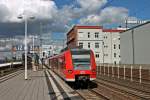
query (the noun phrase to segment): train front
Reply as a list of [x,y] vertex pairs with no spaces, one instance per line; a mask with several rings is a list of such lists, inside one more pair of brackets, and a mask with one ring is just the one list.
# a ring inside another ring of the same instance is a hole
[[96,65],[94,55],[92,51],[91,50],[79,49],[73,49],[69,50],[71,51],[72,64],[72,68],[68,70],[68,72],[69,74],[65,77],[70,80],[67,81],[85,81],[83,82],[90,81],[96,79]]

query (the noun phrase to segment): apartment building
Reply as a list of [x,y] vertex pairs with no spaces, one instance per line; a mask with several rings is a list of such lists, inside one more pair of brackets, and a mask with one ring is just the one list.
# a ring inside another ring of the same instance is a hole
[[107,63],[116,64],[120,63],[120,32],[124,31],[121,29],[103,29],[103,27],[101,26],[83,26],[75,25],[67,34],[67,46],[70,48],[74,48],[78,47],[86,49],[90,49],[94,51],[96,62],[97,64],[102,63]]
[[124,31],[123,30],[113,29],[103,29],[103,36],[104,46],[103,44],[104,50],[104,63],[119,64],[120,62],[120,32]]
[[67,46],[70,48],[80,47],[81,48],[94,50],[93,51],[95,55],[96,61],[96,63],[103,63],[103,57],[102,59],[103,54],[102,45],[103,42],[102,41],[103,36],[102,35],[103,31],[101,26],[79,26],[77,25],[73,27],[67,34]]

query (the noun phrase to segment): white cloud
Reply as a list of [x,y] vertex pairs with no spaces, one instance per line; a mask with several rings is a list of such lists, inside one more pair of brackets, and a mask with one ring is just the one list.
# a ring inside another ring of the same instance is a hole
[[30,29],[35,30],[36,30],[38,31],[34,31],[37,32],[40,30],[37,30],[37,27],[39,28],[39,22],[47,23],[49,27],[49,31],[54,32],[64,32],[67,28],[71,26],[70,24],[72,21],[76,21],[77,23],[78,19],[80,23],[78,24],[94,24],[99,25],[107,23],[115,23],[120,22],[125,19],[128,15],[128,9],[121,7],[107,7],[103,8],[106,4],[109,1],[107,0],[76,0],[76,4],[73,3],[72,5],[64,5],[60,10],[57,6],[55,0],[51,1],[52,0],[1,0],[0,3],[0,23],[3,22],[8,23],[7,25],[9,25],[9,23],[20,22],[22,20],[17,19],[17,17],[25,12],[28,16],[36,16],[34,17],[38,20],[35,20],[36,25],[35,23],[34,27],[33,24]]
[[0,14],[1,14],[0,16],[2,16],[0,21],[3,22],[18,22],[17,16],[22,15],[24,13],[26,13],[26,15],[31,16],[35,16],[38,20],[38,18],[41,19],[48,19],[52,18],[52,17],[57,10],[57,8],[54,1],[50,1],[34,0],[1,0],[0,5]]
[[99,14],[91,15],[88,16],[80,20],[81,23],[84,24],[106,24],[110,23],[108,24],[115,23],[123,23],[124,21],[128,16],[128,9],[121,7],[109,7],[102,9],[100,13]]
[[104,9],[103,9],[100,15],[100,21],[104,23],[112,23],[121,22],[125,20],[125,19],[128,15],[128,9],[121,7],[108,7]]
[[80,19],[80,24],[93,24],[97,25],[98,24],[99,26],[100,22],[100,16],[96,15],[90,15],[84,18]]
[[77,0],[77,1],[79,4],[81,8],[80,10],[84,12],[85,14],[85,12],[90,13],[95,13],[96,12],[103,6],[107,3],[107,0]]

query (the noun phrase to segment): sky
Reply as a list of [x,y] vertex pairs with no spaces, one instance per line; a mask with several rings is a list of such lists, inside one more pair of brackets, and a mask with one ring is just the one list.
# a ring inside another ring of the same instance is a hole
[[[72,26],[76,24],[81,25],[96,25],[105,26],[110,28],[112,27],[116,27],[117,25],[124,24],[125,20],[125,19],[132,20],[148,20],[150,19],[150,15],[149,11],[150,9],[149,4],[150,6],[150,0],[0,0],[0,35],[11,36],[19,35],[23,35],[24,33],[24,20],[26,18],[28,21],[28,34],[37,34],[52,33],[52,36],[56,38],[64,38],[66,33]],[[17,17],[21,15],[24,19],[18,19]],[[30,19],[31,16],[34,16],[34,19]]]

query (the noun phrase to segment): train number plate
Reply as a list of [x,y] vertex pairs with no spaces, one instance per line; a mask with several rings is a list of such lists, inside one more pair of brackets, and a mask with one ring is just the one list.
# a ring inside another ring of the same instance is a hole
[[80,74],[85,74],[85,71],[80,71]]

